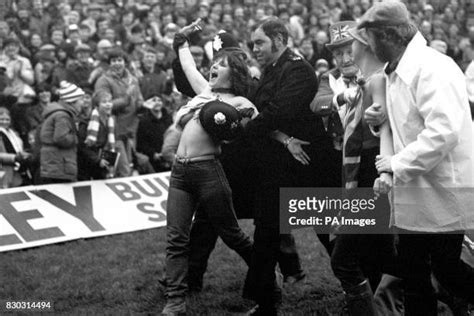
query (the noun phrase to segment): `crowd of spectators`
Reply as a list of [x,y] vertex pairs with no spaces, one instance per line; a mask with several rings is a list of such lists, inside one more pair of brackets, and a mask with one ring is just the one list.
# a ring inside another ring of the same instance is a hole
[[[5,0],[0,3],[0,105],[5,122],[2,130],[14,130],[20,137],[21,145],[0,147],[7,157],[0,152],[0,187],[17,186],[21,181],[7,181],[3,165],[21,175],[23,184],[38,184],[39,156],[41,144],[37,130],[44,120],[44,110],[50,103],[58,100],[61,83],[68,82],[83,90],[85,98],[76,117],[79,139],[77,147],[80,156],[78,168],[105,167],[97,152],[91,152],[86,139],[92,114],[105,113],[109,102],[114,116],[115,145],[122,158],[117,171],[111,176],[129,176],[136,170],[141,173],[168,170],[173,158],[173,146],[166,139],[180,137],[172,127],[173,115],[179,107],[187,102],[187,97],[176,90],[171,66],[176,54],[173,49],[173,37],[182,27],[199,18],[205,21],[202,32],[192,37],[190,49],[200,71],[206,75],[213,52],[211,42],[219,30],[224,30],[234,35],[249,55],[248,63],[253,75],[258,78],[260,70],[251,55],[250,30],[253,25],[270,16],[277,16],[287,25],[290,35],[290,47],[310,62],[318,75],[333,67],[332,56],[324,45],[329,41],[328,26],[341,20],[358,20],[375,0],[166,0]],[[464,72],[474,58],[474,3],[470,0],[406,0],[412,18],[432,47],[452,57]],[[107,172],[79,172],[79,180],[109,177]],[[103,139],[106,146],[107,132]],[[104,110],[100,110],[102,101]]]

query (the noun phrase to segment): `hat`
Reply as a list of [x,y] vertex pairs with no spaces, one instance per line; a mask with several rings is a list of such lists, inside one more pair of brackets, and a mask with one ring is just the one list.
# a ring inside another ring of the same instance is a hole
[[222,30],[218,32],[218,33],[214,38],[212,42],[213,54],[214,55],[222,49],[232,47],[239,47],[239,43],[238,42],[233,35],[223,30]]
[[97,45],[97,48],[111,48],[113,47],[112,43],[108,40],[107,39],[103,39],[99,41]]
[[8,45],[13,44],[20,45],[20,43],[18,39],[17,38],[9,37],[5,39],[3,43],[3,47],[7,47]]
[[76,102],[78,100],[85,95],[83,90],[75,85],[66,81],[61,81],[60,84],[60,88],[59,86],[58,92],[60,100],[70,103]]
[[78,44],[74,49],[74,53],[83,52],[90,52],[91,50],[90,46],[86,44]]
[[434,9],[432,5],[428,4],[426,4],[423,9],[425,11],[429,11],[427,10],[434,11]]
[[366,12],[362,17],[359,23],[358,28],[374,27],[385,26],[394,26],[405,25],[410,23],[409,17],[409,13],[406,7],[403,3],[398,1],[393,0],[391,1],[376,2],[370,9],[369,8]]
[[78,28],[77,24],[72,24],[68,26],[68,30],[71,32],[80,30],[79,29],[79,26]]
[[330,51],[338,47],[346,45],[352,43],[353,37],[349,33],[349,29],[350,29],[356,26],[356,22],[352,21],[342,21],[333,24],[329,26],[330,42],[325,45]]
[[208,102],[204,105],[199,113],[199,119],[202,126],[207,133],[213,138],[219,140],[231,140],[236,137],[241,129],[240,120],[241,120],[241,116],[235,108],[227,103],[226,103],[217,100]]
[[367,35],[365,29],[358,29],[355,27],[348,30],[348,31],[350,35],[351,36],[355,39],[367,46],[369,45],[367,39]]
[[179,29],[178,25],[177,25],[174,23],[169,23],[165,26],[164,30],[165,32],[170,31],[176,31],[176,33]]
[[100,4],[96,3],[92,3],[88,6],[87,11],[98,10],[102,11],[102,6]]
[[322,66],[329,67],[329,64],[327,60],[320,58],[322,59],[318,59],[315,64],[315,68],[322,67]]
[[56,60],[55,59],[52,54],[46,51],[38,51],[35,55],[36,60],[44,62],[50,62],[55,63]]
[[206,1],[201,1],[199,5],[199,7],[205,7],[209,8],[210,6],[208,2]]
[[327,18],[329,19],[330,17],[329,13],[325,12],[321,13],[318,17],[318,19],[322,19]]
[[44,44],[46,45],[42,45],[40,48],[40,51],[44,51],[48,50],[51,51],[55,51],[56,49],[56,47],[52,44]]

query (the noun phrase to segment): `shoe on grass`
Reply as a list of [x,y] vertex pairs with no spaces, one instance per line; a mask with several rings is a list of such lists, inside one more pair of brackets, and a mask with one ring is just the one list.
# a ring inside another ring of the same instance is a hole
[[302,280],[306,277],[305,273],[302,271],[298,273],[293,275],[285,276],[284,280],[284,284],[285,283],[289,285],[292,285]]

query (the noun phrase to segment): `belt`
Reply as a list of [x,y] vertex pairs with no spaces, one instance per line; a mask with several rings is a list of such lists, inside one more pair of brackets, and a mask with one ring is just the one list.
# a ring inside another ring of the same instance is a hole
[[192,157],[186,157],[175,155],[175,161],[181,163],[185,164],[187,163],[200,162],[204,161],[215,160],[217,156],[213,155],[207,155]]

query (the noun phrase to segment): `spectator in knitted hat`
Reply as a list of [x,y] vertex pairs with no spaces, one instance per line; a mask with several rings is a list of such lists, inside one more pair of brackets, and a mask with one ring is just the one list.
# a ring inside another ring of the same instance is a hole
[[77,133],[75,120],[82,106],[84,94],[83,90],[75,85],[65,81],[62,81],[58,90],[59,97],[59,101],[48,105],[43,114],[44,120],[40,130],[40,174],[42,183],[58,183],[73,182],[77,180]]

